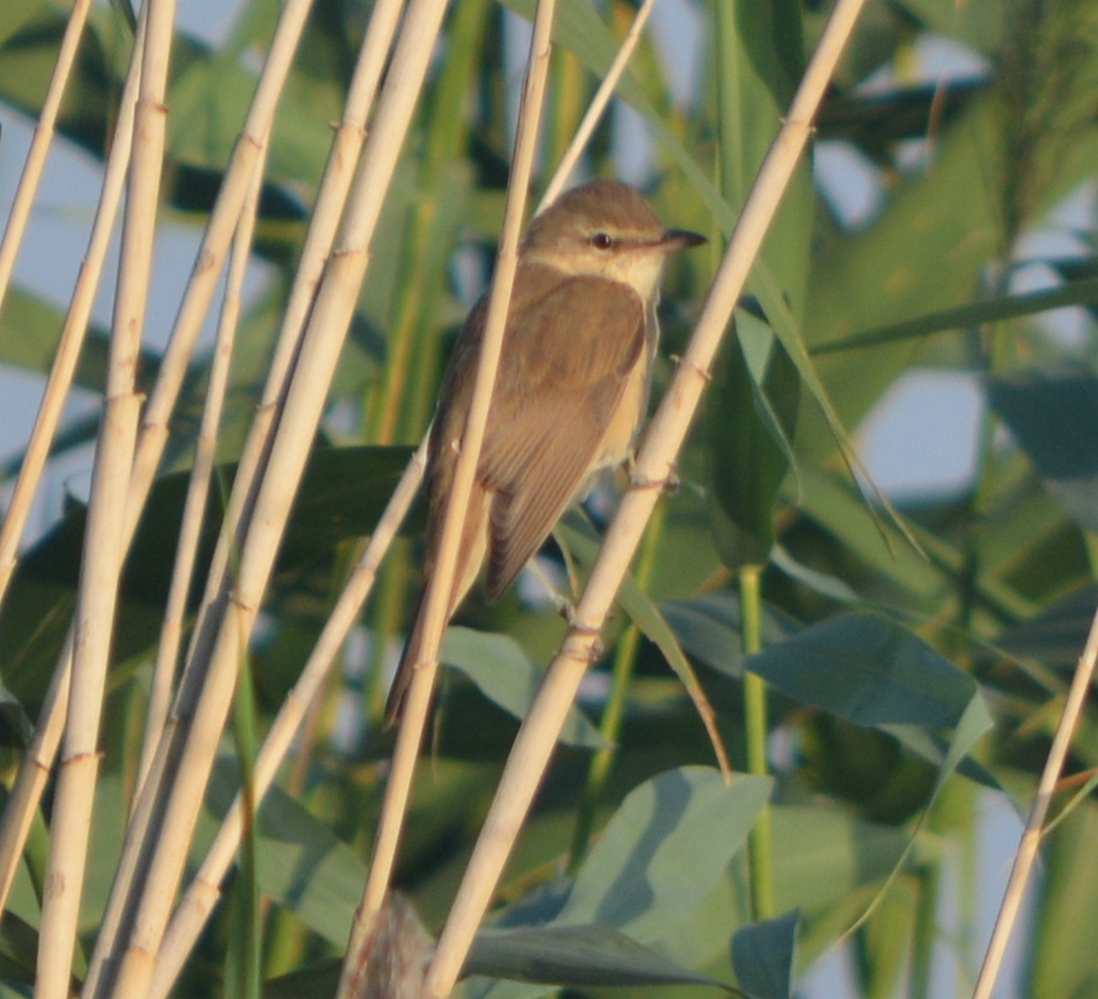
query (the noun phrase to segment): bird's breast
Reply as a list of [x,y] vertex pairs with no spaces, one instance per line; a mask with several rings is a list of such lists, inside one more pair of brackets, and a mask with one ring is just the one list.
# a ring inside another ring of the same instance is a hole
[[628,457],[634,445],[638,430],[646,414],[651,383],[652,365],[658,341],[658,327],[653,313],[647,317],[646,347],[640,352],[636,363],[626,377],[626,384],[608,423],[601,446],[592,467],[592,471],[618,466]]

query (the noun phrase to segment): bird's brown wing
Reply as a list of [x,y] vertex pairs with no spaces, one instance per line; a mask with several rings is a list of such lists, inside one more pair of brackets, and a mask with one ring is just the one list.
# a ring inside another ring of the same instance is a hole
[[486,588],[489,598],[499,597],[543,542],[558,518],[586,480],[620,401],[630,373],[645,360],[644,306],[629,286],[592,277],[576,276],[559,280],[546,294],[529,296],[512,310],[477,477],[493,495],[490,516],[490,537]]

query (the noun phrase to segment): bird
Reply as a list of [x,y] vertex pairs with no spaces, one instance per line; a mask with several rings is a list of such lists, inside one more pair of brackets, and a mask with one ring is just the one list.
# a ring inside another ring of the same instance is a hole
[[[486,596],[491,602],[502,595],[541,546],[568,505],[585,494],[599,472],[619,465],[629,457],[646,411],[659,332],[656,313],[664,264],[673,253],[705,243],[705,237],[686,230],[665,228],[640,192],[622,181],[601,177],[568,191],[533,219],[521,244],[495,384],[456,561],[446,615],[448,622],[484,567]],[[445,372],[429,439],[425,475],[428,509],[423,574],[429,580],[437,560],[445,511],[470,406],[491,289],[472,308],[459,334]],[[386,723],[397,722],[421,652],[426,587],[423,588],[389,694]]]

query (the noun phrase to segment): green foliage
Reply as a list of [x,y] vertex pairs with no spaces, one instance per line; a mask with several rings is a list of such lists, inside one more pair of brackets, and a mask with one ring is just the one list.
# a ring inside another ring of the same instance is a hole
[[[864,996],[929,995],[928,954],[972,977],[977,916],[954,901],[966,890],[989,893],[974,847],[981,794],[1028,803],[1094,609],[1098,393],[1098,287],[1093,219],[1059,222],[1058,206],[1097,179],[1098,7],[1087,0],[980,2],[908,0],[867,9],[818,122],[818,136],[874,173],[876,199],[867,217],[851,223],[805,163],[778,217],[709,386],[704,420],[686,446],[653,549],[650,586],[628,579],[603,640],[608,662],[640,632],[620,729],[611,744],[596,731],[603,671],[571,718],[469,966],[468,995],[537,996],[556,984],[590,993],[615,984],[655,997],[720,994],[731,983],[756,998],[789,996],[820,955],[847,945]],[[318,636],[361,537],[369,534],[428,420],[450,340],[493,257],[506,185],[513,75],[502,18],[532,12],[530,0],[456,3],[380,226],[314,458],[300,489],[251,652],[253,688],[237,704],[239,745],[260,741]],[[329,685],[278,784],[263,803],[229,891],[174,995],[228,994],[328,995],[364,877],[393,739],[379,724],[385,668],[403,634],[418,578],[418,514],[385,565],[363,623],[370,649]],[[688,97],[677,97],[662,49],[646,38],[617,92],[649,128],[652,168],[644,190],[667,223],[707,232],[712,247],[677,259],[665,282],[658,398],[822,23],[818,4],[707,4],[690,0],[704,34]],[[442,924],[516,729],[565,627],[550,607],[513,591],[493,607],[474,592],[447,638],[429,752],[414,792],[397,878],[432,931]],[[256,247],[267,277],[243,317],[197,578],[209,563],[246,423],[250,420],[369,7],[318,0],[276,120]],[[168,453],[128,560],[115,636],[94,857],[82,918],[83,945],[93,943],[133,789],[136,749],[211,357],[201,356],[188,374]],[[969,373],[986,398],[974,476],[956,494],[900,498],[899,520],[866,499],[848,464],[850,439],[907,374],[925,370]],[[180,35],[172,57],[165,213],[179,227],[203,225],[247,108],[280,4],[251,0],[220,47]],[[21,757],[72,615],[86,509],[73,497],[22,558],[0,614],[0,732],[8,774]],[[1098,902],[1093,872],[1094,806],[1087,796],[1054,827],[1021,948],[1026,996],[1098,995],[1098,957],[1087,944]],[[101,166],[133,37],[122,5],[95,4],[58,125],[61,143]],[[68,12],[42,0],[0,2],[0,104],[30,122],[39,113]],[[611,61],[630,5],[569,1],[560,8],[555,41],[574,61],[550,99],[562,133]],[[0,936],[0,992],[14,994],[31,983],[50,809],[42,807]],[[744,672],[768,683],[773,776],[723,778],[680,678],[698,678],[737,770],[744,769]],[[50,368],[64,317],[56,305],[17,284],[0,311],[0,363],[40,379]],[[614,753],[594,811],[594,844],[573,877],[562,877],[593,751]],[[752,922],[747,837],[768,814],[775,919]],[[226,739],[193,853],[196,863],[248,768]],[[907,72],[931,35],[968,51],[965,80],[913,82]],[[559,533],[582,576],[592,563],[605,510],[593,502],[590,522],[569,518]],[[108,335],[93,327],[76,373],[81,390],[102,391]],[[762,567],[760,619],[743,621],[733,573]],[[592,174],[615,170],[615,125],[600,125],[585,165]],[[1072,260],[1044,261],[1027,236],[1070,227]],[[1073,747],[1072,768],[1098,768],[1098,725],[1084,716]],[[69,423],[55,454],[89,442],[98,426],[96,414]],[[1051,333],[1045,311],[1075,305],[1079,330],[1070,338]],[[1044,264],[1055,285],[1034,291],[1013,276],[1026,263]],[[146,346],[139,384],[154,383],[161,353]],[[60,232],[82,246],[86,218],[65,217]],[[764,649],[745,657],[741,633],[758,626]]]
[[533,982],[552,982],[573,987],[679,985],[720,985],[716,981],[689,972],[604,924],[545,927],[530,930],[488,930],[480,933],[467,966],[470,973]]
[[794,953],[799,915],[794,913],[754,924],[737,931],[732,940],[732,956],[738,979],[748,993],[761,999],[785,999],[792,996],[792,980],[791,971],[794,966]]
[[1075,523],[1090,532],[1098,528],[1098,505],[1094,486],[1098,477],[1098,441],[1091,433],[1098,420],[1098,379],[1087,372],[1081,370],[1055,373],[1032,371],[990,382],[988,388],[990,403],[1006,424],[1019,445],[1034,464],[1048,489]]

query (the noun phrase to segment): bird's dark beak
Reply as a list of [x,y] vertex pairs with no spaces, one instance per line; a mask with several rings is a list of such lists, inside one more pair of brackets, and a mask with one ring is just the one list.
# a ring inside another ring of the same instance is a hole
[[708,241],[706,237],[692,231],[677,229],[671,229],[664,232],[661,242],[671,253],[702,245]]

